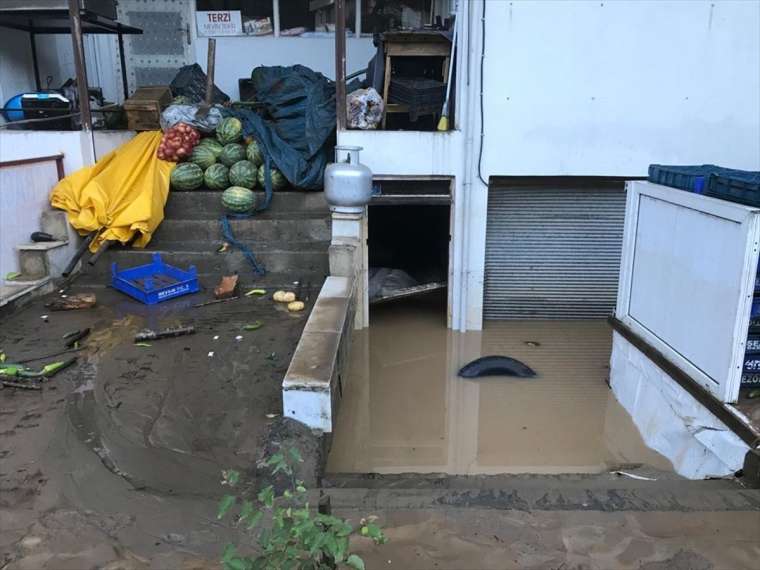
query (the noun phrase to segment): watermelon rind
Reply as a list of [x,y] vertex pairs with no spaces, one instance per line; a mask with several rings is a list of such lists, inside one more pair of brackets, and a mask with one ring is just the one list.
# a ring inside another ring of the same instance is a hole
[[237,213],[244,213],[250,211],[255,206],[255,194],[250,189],[238,186],[231,186],[222,193],[222,206],[229,211]]
[[217,161],[217,156],[212,148],[208,145],[199,145],[194,148],[189,160],[196,164],[205,171],[207,169]]
[[217,139],[224,145],[242,140],[242,122],[238,119],[233,117],[229,117],[222,120],[218,125],[216,131]]
[[223,190],[229,187],[229,179],[228,177],[229,169],[222,164],[217,163],[210,166],[204,173],[204,180],[206,187],[212,190]]
[[223,149],[223,145],[215,138],[203,138],[197,146],[202,146],[211,149],[217,159]]
[[229,180],[231,185],[250,189],[256,187],[257,177],[257,168],[253,163],[247,160],[241,160],[232,165],[229,172]]
[[[280,171],[275,168],[271,168],[271,174],[272,190],[279,190],[287,186],[288,182],[284,175]],[[257,177],[258,185],[263,188],[265,187],[265,181],[266,165],[261,165],[258,170]]]
[[246,156],[245,147],[238,143],[230,143],[230,144],[225,145],[217,160],[229,168],[238,161],[245,160]]
[[247,160],[253,163],[256,167],[260,166],[263,162],[263,157],[260,148],[258,144],[254,139],[247,145],[246,152]]
[[171,185],[174,189],[181,190],[194,190],[200,187],[204,181],[204,173],[200,166],[190,162],[180,164],[175,167],[170,176]]

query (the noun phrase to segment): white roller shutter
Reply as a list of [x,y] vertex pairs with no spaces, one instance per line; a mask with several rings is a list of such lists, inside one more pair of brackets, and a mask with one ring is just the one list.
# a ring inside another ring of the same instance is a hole
[[608,186],[596,183],[591,187],[492,187],[489,191],[486,249],[484,315],[486,319],[556,318],[600,318],[611,314],[615,306],[625,211],[625,194],[622,183],[610,182]]

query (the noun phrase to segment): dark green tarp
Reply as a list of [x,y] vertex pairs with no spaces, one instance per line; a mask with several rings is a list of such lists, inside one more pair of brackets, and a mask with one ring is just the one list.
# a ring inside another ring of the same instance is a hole
[[262,146],[262,151],[284,175],[293,187],[315,190],[322,189],[324,168],[331,158],[336,122],[335,97],[335,84],[323,75],[301,65],[287,67],[259,67],[253,70],[251,85],[252,101],[256,104],[254,108],[235,107],[228,112],[242,121],[244,136],[251,136]]

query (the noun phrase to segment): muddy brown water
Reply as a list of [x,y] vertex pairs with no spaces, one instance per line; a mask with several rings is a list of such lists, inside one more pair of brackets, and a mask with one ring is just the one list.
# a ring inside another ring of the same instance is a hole
[[[663,471],[672,469],[669,461],[645,445],[629,415],[617,402],[607,384],[612,331],[603,320],[555,321],[536,320],[487,322],[483,332],[456,333],[446,328],[444,309],[433,301],[410,300],[373,308],[370,327],[354,335],[349,371],[344,380],[344,392],[326,471],[333,473],[440,473],[457,474],[544,473],[598,473],[618,467],[643,464]],[[505,355],[521,360],[538,373],[533,379],[502,377],[464,379],[456,376],[460,366],[483,355]]]

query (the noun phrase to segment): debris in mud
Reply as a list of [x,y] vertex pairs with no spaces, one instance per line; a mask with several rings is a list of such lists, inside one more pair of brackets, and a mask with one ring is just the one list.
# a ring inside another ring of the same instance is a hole
[[176,337],[193,334],[196,332],[194,326],[190,325],[188,326],[182,326],[164,329],[159,331],[155,331],[150,329],[146,329],[136,334],[134,340],[138,343],[153,340]]
[[287,308],[289,312],[298,312],[303,311],[305,307],[305,303],[301,301],[293,301],[289,303],[288,302]]
[[75,295],[63,297],[55,299],[44,305],[54,311],[61,311],[87,309],[94,307],[96,304],[96,295],[92,293],[84,293]]
[[239,299],[239,296],[232,297],[221,299],[216,299],[193,305],[193,308],[199,308],[211,305],[233,301]]
[[263,323],[260,321],[255,321],[254,323],[245,325],[243,326],[243,330],[248,331],[253,331],[257,330],[263,326]]
[[245,293],[246,298],[247,297],[254,296],[262,296],[266,295],[266,290],[264,289],[253,289]]
[[66,360],[52,363],[45,365],[40,371],[35,371],[21,364],[15,363],[5,363],[0,364],[0,376],[18,378],[50,378],[62,370],[72,365],[77,361],[77,357],[72,357]]
[[485,356],[470,362],[460,369],[458,375],[464,378],[478,378],[486,376],[495,376],[499,375],[520,377],[524,378],[535,377],[536,373],[529,367],[523,363],[510,357],[500,356]]
[[2,386],[9,388],[14,388],[26,390],[42,390],[42,387],[35,383],[25,383],[12,381],[8,381],[2,380]]
[[229,276],[223,276],[219,284],[214,288],[214,295],[216,299],[226,299],[237,295],[238,285],[238,275],[236,274]]
[[646,481],[657,481],[656,478],[639,475],[623,471],[612,471],[612,475],[613,474],[630,478],[635,480]]
[[91,330],[90,328],[86,328],[82,330],[73,331],[64,335],[65,342],[65,346],[68,348],[78,347],[78,343],[90,334]]

